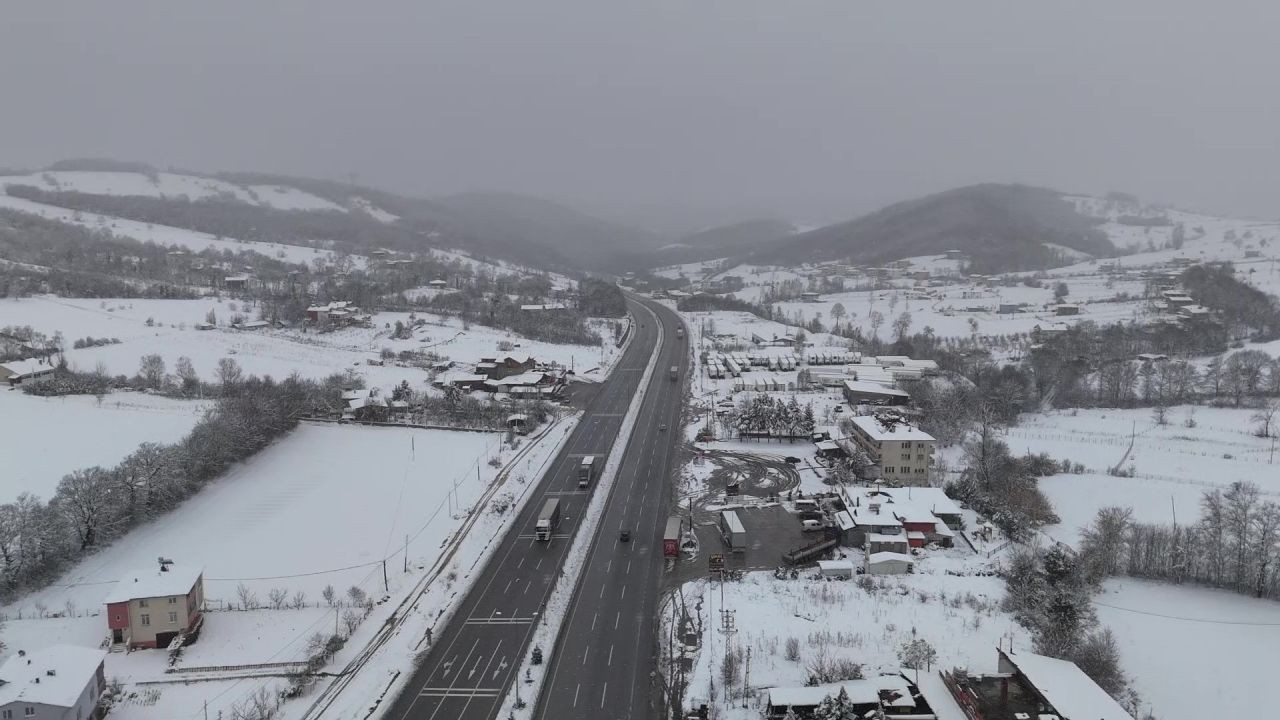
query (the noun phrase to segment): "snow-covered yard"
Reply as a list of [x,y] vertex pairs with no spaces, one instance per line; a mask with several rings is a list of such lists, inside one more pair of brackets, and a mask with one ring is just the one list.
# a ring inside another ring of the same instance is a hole
[[[706,701],[714,677],[716,704],[726,720],[756,720],[760,712],[754,693],[769,686],[804,686],[809,666],[821,659],[831,662],[846,660],[862,664],[865,675],[899,671],[898,649],[914,636],[926,639],[939,652],[936,667],[966,666],[976,670],[995,671],[996,645],[1012,633],[1016,644],[1028,642],[1024,631],[998,606],[1005,593],[1001,579],[989,576],[948,574],[948,570],[963,573],[981,569],[978,559],[955,549],[918,561],[915,574],[849,581],[815,579],[815,569],[802,570],[800,579],[779,580],[769,571],[748,572],[741,580],[722,583],[699,580],[686,583],[668,601],[684,608],[702,624],[701,644],[690,674],[686,705]],[[734,685],[734,708],[724,698],[722,667],[728,649],[751,654],[748,708],[741,708],[742,684]],[[722,610],[732,611],[734,632],[722,632]],[[788,640],[798,645],[798,652],[788,658]],[[670,621],[671,605],[665,606],[666,622]]]
[[183,437],[200,418],[209,404],[196,401],[181,401],[138,393],[114,393],[104,396],[101,402],[90,396],[51,398],[38,397],[7,389],[0,390],[0,465],[4,481],[0,485],[0,502],[12,502],[20,493],[29,492],[47,500],[52,496],[60,479],[67,473],[96,465],[107,467],[114,465],[144,442],[171,443]]

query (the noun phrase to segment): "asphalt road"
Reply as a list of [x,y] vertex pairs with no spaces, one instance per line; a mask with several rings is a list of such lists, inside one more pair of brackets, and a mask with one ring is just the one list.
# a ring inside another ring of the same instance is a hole
[[[384,717],[393,720],[453,720],[507,717],[501,702],[529,656],[531,637],[591,497],[577,488],[577,469],[583,455],[596,455],[601,466],[614,443],[659,336],[651,314],[633,305],[637,333],[610,377],[590,401],[579,424],[448,623],[435,637],[425,658]],[[548,718],[648,717],[657,579],[662,564],[660,536],[665,519],[665,481],[675,442],[683,383],[669,380],[668,367],[679,364],[683,381],[686,371],[684,342],[676,338],[676,315],[654,306],[666,331],[655,372],[595,542],[556,649],[545,648],[550,676],[537,717]],[[550,542],[535,542],[532,527],[545,500],[554,496],[561,500],[561,521]],[[633,529],[632,543],[615,544],[621,527]],[[590,672],[580,672],[581,652],[592,654]],[[671,429],[663,433],[657,427],[663,422]],[[599,712],[607,703],[609,714]]]
[[[578,718],[646,720],[659,717],[651,672],[657,669],[656,617],[660,575],[665,563],[662,553],[662,535],[668,515],[669,479],[679,438],[679,422],[688,367],[686,343],[676,338],[677,318],[670,310],[654,308],[664,328],[664,338],[651,391],[646,397],[598,532],[583,568],[579,586],[548,668],[548,678],[534,717],[549,720],[569,720]],[[669,367],[679,366],[679,382],[669,380]],[[632,532],[631,542],[621,542],[618,535],[623,528]]]

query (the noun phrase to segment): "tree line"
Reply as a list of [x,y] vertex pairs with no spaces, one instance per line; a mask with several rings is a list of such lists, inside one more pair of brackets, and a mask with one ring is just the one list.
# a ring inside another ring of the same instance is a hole
[[1201,497],[1198,518],[1185,525],[1136,522],[1129,507],[1104,507],[1082,532],[1081,553],[1090,558],[1090,571],[1095,578],[1123,575],[1166,581],[1177,584],[1190,583],[1226,589],[1260,598],[1280,599],[1280,502],[1265,498],[1257,484],[1246,481],[1235,481],[1225,488],[1206,491]]
[[223,390],[222,397],[184,439],[172,444],[145,443],[114,467],[93,467],[75,471],[63,477],[48,502],[25,492],[13,502],[0,505],[0,596],[8,597],[52,582],[62,570],[137,526],[170,511],[223,474],[231,466],[250,457],[295,427],[299,416],[314,408],[338,403],[344,380],[340,375],[314,382],[294,375],[282,381],[250,376]]

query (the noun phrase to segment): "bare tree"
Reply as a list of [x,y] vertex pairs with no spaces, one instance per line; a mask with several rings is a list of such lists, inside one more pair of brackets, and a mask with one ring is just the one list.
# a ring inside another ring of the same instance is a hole
[[140,361],[139,374],[146,388],[157,389],[163,384],[166,368],[163,358],[157,354],[149,354],[142,357]]
[[348,637],[359,627],[363,619],[363,614],[358,610],[351,608],[343,612],[341,618],[342,623],[347,633]]
[[224,389],[229,389],[235,387],[243,380],[243,372],[237,362],[233,358],[225,357],[218,360],[216,373],[219,383],[223,385]]
[[1255,430],[1255,435],[1262,438],[1269,438],[1273,436],[1277,412],[1280,411],[1280,403],[1275,400],[1271,400],[1264,405],[1260,410],[1251,417],[1252,421],[1259,424]]
[[279,610],[283,609],[288,597],[288,591],[283,588],[271,588],[268,593],[269,606],[274,610]]
[[239,583],[236,590],[240,605],[242,610],[252,610],[259,608],[259,600],[255,593],[245,583]]

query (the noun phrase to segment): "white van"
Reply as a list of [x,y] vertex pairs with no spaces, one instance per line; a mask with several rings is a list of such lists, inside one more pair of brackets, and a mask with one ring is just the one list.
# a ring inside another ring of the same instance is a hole
[[813,532],[820,531],[823,529],[823,525],[820,520],[807,519],[802,521],[802,532]]

